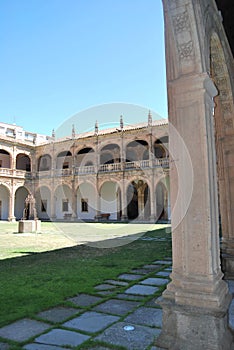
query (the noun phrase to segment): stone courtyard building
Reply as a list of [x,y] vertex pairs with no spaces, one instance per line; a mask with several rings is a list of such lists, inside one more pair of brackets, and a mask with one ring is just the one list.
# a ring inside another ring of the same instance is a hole
[[148,122],[124,127],[121,116],[119,127],[99,130],[96,122],[94,131],[78,134],[73,129],[71,135],[65,138],[56,140],[55,138],[27,132],[17,126],[0,123],[0,219],[12,221],[22,219],[25,199],[30,192],[35,197],[38,217],[43,220],[95,221],[99,220],[155,222],[159,220],[168,221],[170,217],[169,184],[168,135],[168,125],[167,120],[152,121],[151,113],[148,114]]

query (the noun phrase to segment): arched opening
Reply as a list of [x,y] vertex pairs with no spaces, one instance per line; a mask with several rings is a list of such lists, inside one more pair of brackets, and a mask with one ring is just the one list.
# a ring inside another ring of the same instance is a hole
[[55,214],[58,220],[59,219],[65,219],[67,215],[71,215],[72,213],[72,193],[71,188],[67,185],[59,185],[56,189],[54,194],[55,208]]
[[9,189],[5,186],[1,184],[0,187],[0,220],[8,220],[9,214],[9,195],[10,197]]
[[76,163],[78,167],[83,166],[92,165],[94,163],[94,159],[95,155],[93,148],[87,147],[85,147],[78,151],[76,157]]
[[51,170],[51,165],[52,161],[51,160],[51,156],[48,154],[47,154],[40,156],[40,158],[38,160],[38,171],[47,171]]
[[150,191],[147,183],[142,180],[134,180],[136,181],[132,181],[129,185],[127,189],[127,211],[128,219],[131,220],[149,220],[151,214],[150,205]]
[[18,154],[16,158],[16,169],[21,170],[27,171],[30,172],[31,170],[31,161],[29,156],[25,154]]
[[2,149],[0,149],[0,168],[11,168],[11,157],[9,153],[9,152],[6,151]]
[[62,151],[64,152],[60,152],[57,156],[57,163],[56,165],[57,169],[70,169],[72,166],[72,155],[70,151]]
[[120,192],[118,184],[116,182],[108,181],[104,183],[103,184],[100,190],[100,206],[101,214],[106,213],[110,214],[109,219],[114,220],[120,219],[121,203]]
[[[217,166],[218,184],[219,211],[220,225],[220,234],[222,237],[222,249],[228,251],[230,248],[229,243],[232,239],[233,234],[234,220],[232,213],[234,212],[234,183],[232,180],[232,171],[234,162],[233,147],[229,140],[231,135],[233,135],[234,119],[233,96],[229,74],[225,58],[221,42],[217,34],[213,33],[211,37],[210,48],[210,66],[211,76],[218,90],[218,94],[214,99],[215,104],[214,113],[215,134]],[[234,256],[234,248],[233,251]]]
[[166,158],[166,150],[164,144],[165,143],[161,141],[163,140],[158,139],[160,140],[155,141],[154,146],[154,154],[155,158],[159,159]]
[[92,184],[86,182],[79,185],[77,192],[77,212],[78,218],[82,219],[83,220],[94,220],[96,213],[96,190]]
[[165,185],[161,181],[157,184],[156,189],[156,217],[157,221],[168,221],[168,192]]
[[36,201],[36,205],[37,215],[39,219],[44,220],[49,220],[51,216],[51,193],[50,189],[46,186],[41,186],[37,191],[35,197]]
[[126,162],[131,162],[139,160],[148,160],[149,158],[149,146],[147,142],[143,140],[137,140],[130,142],[126,147]]
[[111,144],[107,145],[101,149],[100,160],[100,164],[106,164],[119,163],[120,161],[120,147],[116,144]]
[[25,207],[25,200],[29,193],[29,191],[23,186],[17,189],[15,193],[15,210],[14,214],[16,218],[16,220],[18,220],[22,219],[23,215],[23,211]]

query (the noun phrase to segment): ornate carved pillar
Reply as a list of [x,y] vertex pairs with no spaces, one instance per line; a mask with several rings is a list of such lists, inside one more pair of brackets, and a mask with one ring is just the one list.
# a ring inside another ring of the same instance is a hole
[[196,17],[199,9],[199,3],[191,0],[164,0],[165,27],[166,31],[167,69],[169,112],[169,137],[170,153],[172,160],[170,171],[170,183],[172,212],[171,216],[172,228],[173,266],[171,281],[163,295],[162,305],[163,309],[163,325],[162,332],[157,341],[158,346],[166,349],[195,350],[199,349],[230,350],[232,341],[232,336],[228,328],[228,320],[227,313],[231,298],[229,294],[227,285],[224,281],[220,266],[220,255],[218,221],[218,201],[213,116],[214,105],[213,99],[217,91],[212,81],[204,70],[201,48],[200,35],[197,30],[202,31],[200,18]]

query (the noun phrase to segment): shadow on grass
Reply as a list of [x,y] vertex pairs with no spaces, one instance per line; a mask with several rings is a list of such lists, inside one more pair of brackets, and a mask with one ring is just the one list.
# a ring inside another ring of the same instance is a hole
[[[0,327],[23,317],[31,317],[38,312],[57,305],[62,305],[65,299],[76,295],[80,293],[85,293],[94,294],[98,292],[93,288],[107,279],[115,279],[119,274],[127,272],[134,268],[139,268],[156,260],[171,256],[171,235],[163,229],[147,233],[140,237],[137,234],[133,242],[131,234],[131,243],[118,246],[114,245],[117,238],[96,242],[94,247],[85,244],[46,252],[39,253],[30,251],[21,251],[28,256],[16,257],[0,261],[0,276],[1,280],[0,289]],[[128,240],[128,235],[124,239]]]

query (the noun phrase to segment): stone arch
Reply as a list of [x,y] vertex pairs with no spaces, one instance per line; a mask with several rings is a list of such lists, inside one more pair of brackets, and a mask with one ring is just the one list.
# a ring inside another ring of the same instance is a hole
[[126,161],[129,162],[140,160],[148,160],[149,158],[149,145],[147,141],[139,139],[138,139],[128,143],[126,146]]
[[68,169],[72,167],[72,153],[69,151],[62,151],[57,155],[56,160],[56,168],[59,169]]
[[24,186],[19,186],[15,192],[15,208],[14,213],[16,220],[18,220],[22,219],[23,215],[23,211],[25,207],[25,200],[29,193],[29,190]]
[[9,214],[9,203],[10,191],[8,187],[5,184],[1,183],[0,186],[0,220],[8,220]]
[[38,159],[37,166],[38,171],[47,171],[51,170],[52,166],[52,160],[51,155],[47,154],[45,154],[41,155]]
[[35,194],[36,204],[37,215],[39,219],[44,220],[49,220],[51,217],[51,191],[49,187],[43,185],[38,188]]
[[150,187],[146,180],[140,179],[136,179],[138,180],[132,180],[127,186],[127,215],[129,220],[149,220],[151,214],[150,203],[150,196],[152,195],[150,192]]
[[114,143],[110,143],[102,147],[100,151],[100,164],[104,164],[119,163],[120,161],[121,156],[120,153],[120,147],[119,145]]
[[78,167],[83,166],[93,165],[95,162],[95,152],[93,148],[91,147],[83,147],[85,148],[81,148],[76,154],[76,164]]
[[[231,349],[232,337],[228,329],[227,316],[229,300],[227,284],[222,280],[222,274],[220,266],[220,254],[218,222],[218,200],[216,158],[214,127],[214,100],[218,92],[210,71],[210,33],[216,31],[223,46],[226,60],[231,61],[232,68],[228,75],[233,72],[233,58],[229,55],[221,17],[217,9],[215,1],[171,0],[163,0],[165,27],[167,76],[169,127],[170,153],[172,159],[170,172],[172,215],[171,213],[172,229],[173,269],[171,276],[171,282],[164,293],[163,316],[164,323],[162,331],[157,341],[158,346],[164,348],[181,348],[199,349],[212,347],[214,349]],[[185,310],[190,307],[194,308],[188,315]],[[213,45],[218,42],[213,38]],[[223,314],[217,314],[222,309]],[[232,122],[229,129],[233,128]],[[188,173],[188,168],[193,169]],[[192,327],[186,326],[193,323]],[[201,334],[206,334],[205,339]],[[214,327],[208,327],[212,323]],[[212,343],[207,339],[212,339]]]
[[3,148],[1,148],[0,151],[0,168],[9,168],[7,169],[11,168],[11,160],[12,156],[11,155],[8,151]]
[[94,220],[96,213],[96,201],[97,191],[95,187],[91,182],[86,181],[81,183],[78,185],[76,193],[77,195],[77,214],[79,219],[86,220]]
[[21,170],[27,171],[30,172],[31,170],[31,161],[30,156],[24,153],[18,153],[16,157],[16,169]]
[[[232,170],[234,158],[234,148],[230,139],[234,137],[234,114],[233,95],[229,73],[222,45],[217,33],[213,32],[210,39],[210,73],[218,92],[214,99],[215,104],[214,113],[215,136],[216,148],[219,198],[220,228],[220,233],[222,236],[222,250],[234,254],[233,233],[234,223],[234,219],[232,214],[234,210],[234,183],[232,180]],[[225,271],[228,268],[224,266]]]
[[114,220],[120,219],[121,215],[121,203],[120,188],[119,184],[115,181],[114,181],[109,180],[105,181],[101,184],[99,192],[100,196],[100,209],[101,213],[109,213],[110,215],[109,219]]
[[62,184],[64,185],[58,185],[55,190],[54,193],[54,198],[55,214],[56,218],[61,220],[64,219],[66,214],[72,214],[72,189],[66,184]]

